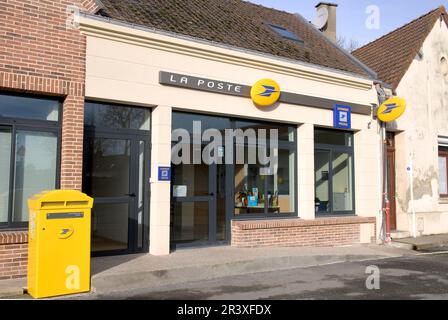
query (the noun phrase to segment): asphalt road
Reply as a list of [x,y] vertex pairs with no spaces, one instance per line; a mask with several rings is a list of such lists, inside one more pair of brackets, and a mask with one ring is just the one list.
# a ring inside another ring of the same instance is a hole
[[[278,300],[313,299],[323,300],[328,299],[439,299],[448,300],[448,253],[438,253],[370,261],[345,263],[273,272],[258,273],[198,282],[193,282],[159,288],[155,290],[147,290],[116,292],[105,295],[90,295],[87,299],[132,299],[165,300],[243,300],[272,299]],[[374,266],[372,270],[379,270],[379,277],[366,279],[377,272],[365,273],[368,266]],[[367,290],[366,281],[372,286],[379,285],[379,289]]]

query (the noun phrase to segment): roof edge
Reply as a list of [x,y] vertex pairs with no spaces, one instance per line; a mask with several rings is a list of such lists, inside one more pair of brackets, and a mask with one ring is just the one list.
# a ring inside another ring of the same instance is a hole
[[328,38],[321,32],[317,29],[315,28],[313,24],[308,22],[301,14],[297,13],[293,14],[302,20],[303,22],[308,24],[314,32],[320,34],[318,35],[324,39],[324,41],[325,41],[334,47],[341,52],[354,63],[358,65],[360,67],[369,75],[369,79],[374,80],[378,80],[377,73],[346,50],[342,48]]
[[440,14],[443,15],[447,16],[446,20],[445,18],[444,20],[448,27],[448,19],[446,8],[442,5],[437,8],[430,11],[420,16],[401,26],[372,41],[357,49],[353,51],[354,53],[383,39],[415,22],[437,11],[440,11]]

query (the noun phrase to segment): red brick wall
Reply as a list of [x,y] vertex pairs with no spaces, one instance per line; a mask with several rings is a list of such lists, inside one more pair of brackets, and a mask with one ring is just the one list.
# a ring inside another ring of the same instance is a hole
[[0,280],[20,278],[26,276],[27,272],[28,241],[27,232],[5,232],[0,234]]
[[375,224],[375,218],[345,217],[347,218],[335,218],[319,219],[311,221],[296,219],[256,221],[232,221],[232,246],[239,247],[271,247],[275,246],[288,247],[321,246],[336,246],[358,244],[360,243],[360,225],[366,223]]
[[76,5],[82,10],[89,9],[92,13],[99,8],[94,0],[59,0],[55,1],[39,0],[0,0],[0,90],[23,91],[48,95],[58,95],[64,99],[63,114],[61,187],[65,189],[82,189],[82,162],[83,110],[85,75],[85,61],[86,43],[85,38],[77,29],[67,29],[66,24],[68,17],[66,10],[68,5]]
[[[77,5],[81,11],[94,12],[100,8],[95,0],[0,0],[0,91],[10,91],[61,97],[63,101],[63,110],[61,164],[61,189],[82,189],[83,124],[84,106],[86,41],[84,36],[78,30],[65,27],[68,16],[66,11],[68,5]],[[22,276],[24,271],[21,264],[16,269],[18,261],[22,264],[23,255],[26,250],[26,239],[10,243],[0,244],[0,278]],[[5,235],[10,236],[10,234],[0,232],[0,239]],[[8,262],[2,262],[2,256],[7,257]]]

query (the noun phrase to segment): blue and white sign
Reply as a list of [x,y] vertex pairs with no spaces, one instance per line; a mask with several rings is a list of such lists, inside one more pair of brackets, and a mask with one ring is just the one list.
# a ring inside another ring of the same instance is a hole
[[159,167],[158,170],[158,180],[161,181],[171,181],[171,168],[169,167]]
[[336,105],[334,108],[334,127],[340,129],[351,129],[351,107],[349,106]]

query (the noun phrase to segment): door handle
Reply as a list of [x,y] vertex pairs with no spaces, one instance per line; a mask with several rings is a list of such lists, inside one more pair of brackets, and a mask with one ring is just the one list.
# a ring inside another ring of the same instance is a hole
[[209,196],[214,196],[216,194],[212,193],[209,193]]
[[125,196],[127,196],[135,198],[136,196],[136,194],[135,193],[131,193],[129,194],[125,194]]

